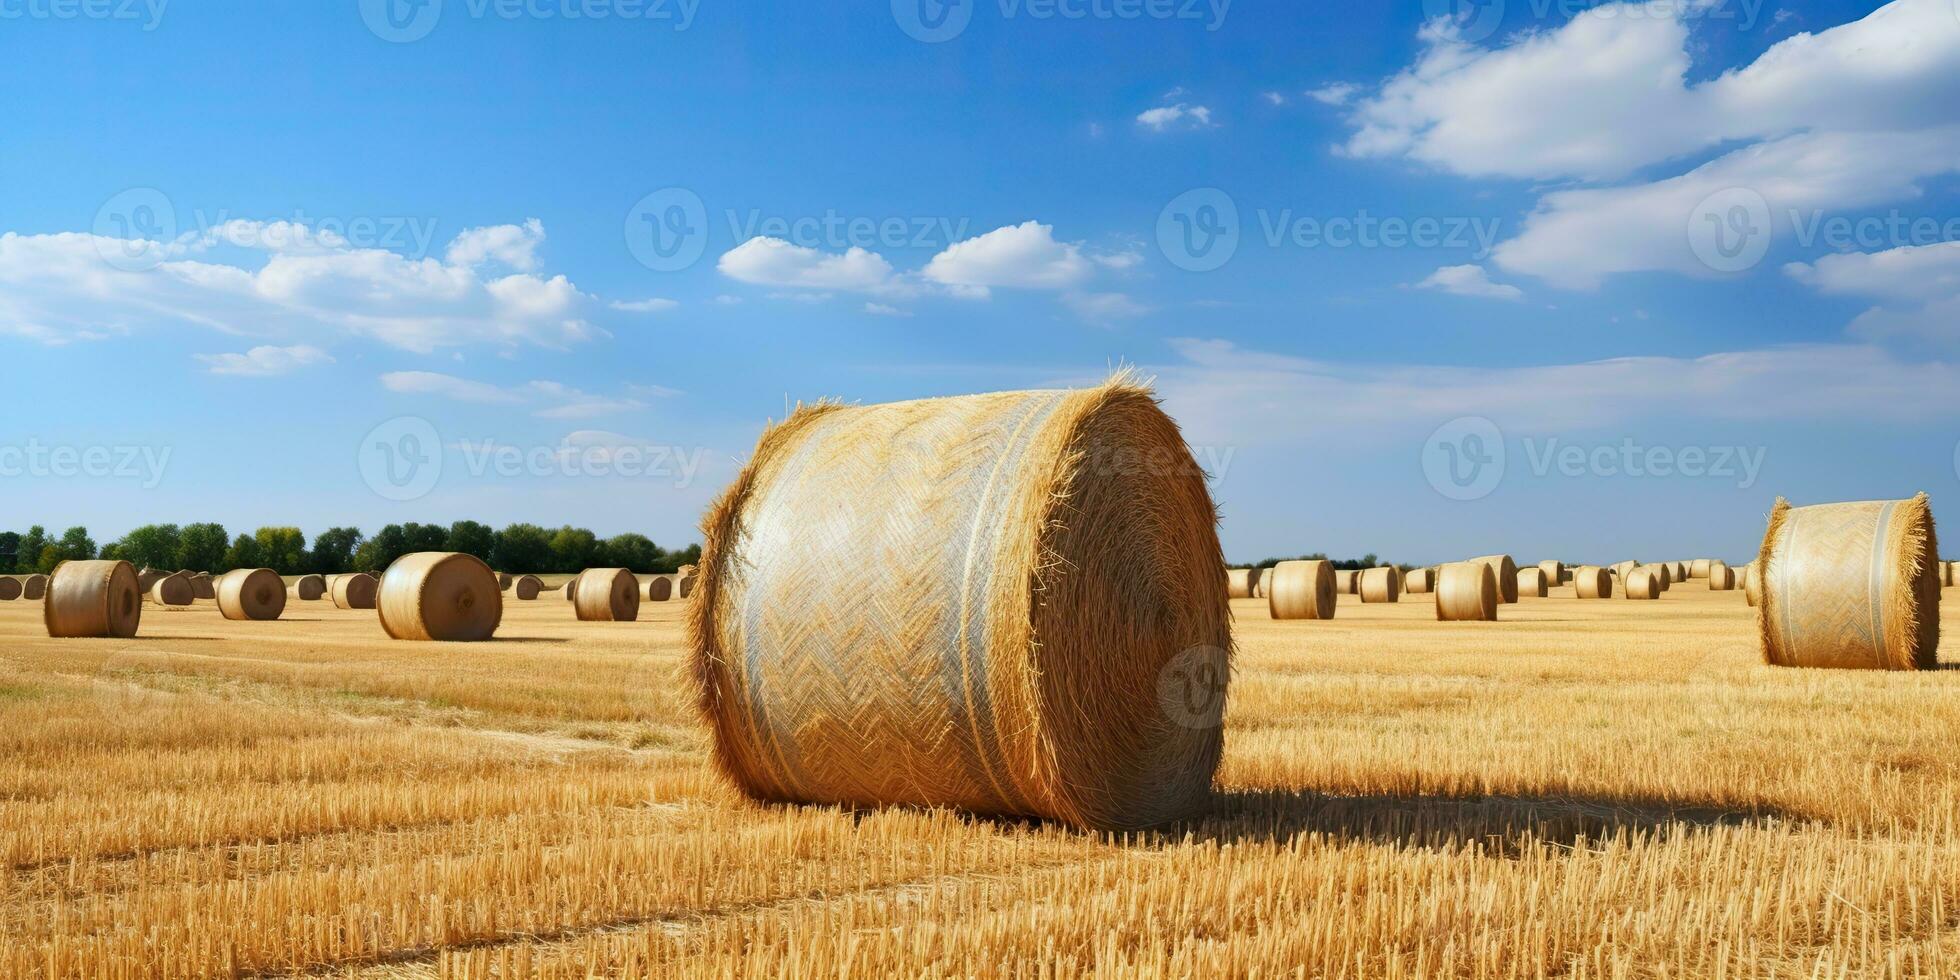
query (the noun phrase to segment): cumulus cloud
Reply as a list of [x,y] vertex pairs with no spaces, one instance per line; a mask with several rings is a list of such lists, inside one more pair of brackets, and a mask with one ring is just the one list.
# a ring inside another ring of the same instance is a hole
[[1085,321],[1096,323],[1105,323],[1121,319],[1130,319],[1147,314],[1151,308],[1124,294],[1112,292],[1068,292],[1061,297],[1063,303]]
[[865,313],[872,315],[896,317],[908,317],[912,315],[909,311],[885,304],[873,302],[866,302],[861,310]]
[[657,313],[666,312],[677,308],[680,304],[675,300],[656,297],[630,301],[614,301],[608,304],[610,308],[618,311],[634,313]]
[[1524,293],[1513,285],[1496,283],[1490,280],[1486,271],[1482,266],[1470,264],[1441,267],[1417,284],[1417,288],[1437,290],[1463,296],[1512,300],[1522,299]]
[[1337,106],[1345,105],[1361,90],[1358,85],[1346,82],[1335,82],[1318,87],[1305,93],[1308,97],[1324,105]]
[[853,247],[842,253],[829,253],[770,237],[752,238],[721,256],[717,268],[722,274],[738,281],[766,286],[873,293],[902,292],[904,287],[890,263],[878,254],[859,247]]
[[644,408],[646,403],[636,398],[596,395],[556,381],[534,380],[518,386],[506,387],[435,372],[421,371],[401,371],[381,374],[380,381],[385,388],[398,393],[431,395],[469,403],[495,405],[529,405],[535,417],[551,419],[584,419]]
[[254,347],[243,353],[195,354],[195,358],[208,365],[210,373],[223,375],[265,377],[287,374],[307,366],[334,362],[333,358],[320,349],[311,345],[278,346],[262,345]]
[[1960,345],[1960,240],[1929,245],[1901,247],[1874,253],[1848,253],[1823,256],[1812,263],[1788,263],[1783,270],[1794,279],[1827,294],[1875,299],[1879,303],[1858,315],[1849,326],[1852,335],[1870,339],[1911,338],[1947,345]]
[[1185,102],[1148,109],[1135,118],[1139,125],[1157,132],[1163,132],[1175,127],[1206,128],[1212,125],[1210,108],[1202,105],[1190,105]]
[[472,267],[494,259],[516,270],[531,271],[537,267],[536,248],[545,238],[540,219],[531,218],[522,225],[501,225],[466,230],[450,243],[445,254],[449,265]]
[[1079,244],[1059,242],[1054,238],[1052,226],[1030,220],[1019,225],[1008,226],[953,244],[930,260],[923,273],[926,278],[945,285],[976,288],[999,287],[1037,289],[1061,289],[1076,285],[1088,278],[1094,269]]

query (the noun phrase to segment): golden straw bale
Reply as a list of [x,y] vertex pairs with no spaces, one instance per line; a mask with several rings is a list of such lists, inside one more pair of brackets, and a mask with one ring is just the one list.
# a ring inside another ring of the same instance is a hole
[[1710,591],[1733,591],[1736,587],[1736,576],[1734,570],[1725,563],[1718,560],[1710,561],[1707,571],[1708,587]]
[[578,578],[577,598],[573,601],[577,620],[589,622],[631,622],[637,619],[640,600],[640,587],[637,579],[630,570],[623,568],[592,568],[582,571]]
[[1665,588],[1663,583],[1668,572],[1665,566],[1641,566],[1628,575],[1622,590],[1624,597],[1628,599],[1645,600],[1658,599]]
[[1562,561],[1554,560],[1546,560],[1538,563],[1537,567],[1544,576],[1544,582],[1547,588],[1559,586],[1567,580],[1569,569]]
[[1363,603],[1394,603],[1399,601],[1401,589],[1401,574],[1399,569],[1391,566],[1365,569],[1359,576],[1358,593]]
[[501,622],[502,600],[495,573],[480,559],[465,553],[425,552],[406,555],[391,564],[378,585],[377,605],[380,622],[388,636],[397,640],[474,642],[491,639]]
[[281,578],[271,568],[237,569],[226,573],[214,583],[215,598],[220,611],[227,620],[276,620],[282,615],[288,594]]
[[63,562],[56,567],[52,583],[45,588],[44,623],[49,637],[129,638],[135,635],[139,626],[143,603],[135,569],[126,561],[87,560]]
[[674,580],[671,576],[663,574],[653,574],[645,581],[642,596],[646,601],[670,601],[673,597]]
[[325,596],[327,591],[327,583],[323,576],[317,574],[301,575],[289,589],[289,593],[292,597],[305,601],[319,600]]
[[1576,597],[1582,599],[1608,599],[1613,597],[1616,581],[1608,569],[1596,566],[1581,566],[1571,571]]
[[1428,594],[1433,592],[1436,575],[1436,567],[1413,568],[1405,574],[1403,580],[1403,589],[1406,594]]
[[687,599],[692,597],[697,583],[698,575],[686,575],[678,579],[674,591],[675,599]]
[[1269,615],[1276,620],[1311,619],[1331,619],[1335,616],[1336,601],[1334,569],[1326,560],[1295,560],[1281,562],[1267,571]]
[[1516,575],[1516,585],[1520,597],[1544,598],[1550,594],[1546,573],[1539,567],[1519,569]]
[[167,572],[147,566],[137,571],[139,591],[147,598],[157,581],[167,576]]
[[1191,814],[1208,800],[1222,749],[1222,722],[1232,642],[1226,582],[1205,475],[1149,391],[1121,376],[1088,390],[1008,392],[881,405],[804,407],[764,433],[748,466],[705,518],[699,593],[689,613],[694,669],[718,767],[743,791],[762,799],[845,804],[917,804],[1042,817],[1102,830],[1156,826]]
[[19,599],[22,591],[20,580],[11,576],[0,576],[0,601],[11,601]]
[[207,572],[196,572],[189,577],[192,584],[194,599],[211,600],[215,598],[215,594],[212,576]]
[[49,576],[41,574],[31,574],[21,579],[22,589],[21,598],[27,600],[40,600],[44,598],[49,587],[50,581]]
[[353,573],[335,576],[330,584],[329,595],[336,608],[352,610],[375,609],[377,605],[378,581],[374,576],[364,573]]
[[162,576],[155,581],[146,597],[152,602],[159,605],[183,606],[193,604],[194,594],[188,576],[179,573]]
[[1778,498],[1757,560],[1761,578],[1757,620],[1764,660],[1772,665],[1903,670],[1932,669],[1937,666],[1940,588],[1934,564],[1938,553],[1934,521],[1925,493],[1910,499],[1827,504],[1796,508]]
[[1255,569],[1241,568],[1230,568],[1226,569],[1228,598],[1251,598],[1254,581],[1257,577]]
[[543,591],[542,579],[534,575],[523,574],[512,577],[502,590],[508,597],[525,602],[535,600]]
[[1610,566],[1610,570],[1613,575],[1619,578],[1623,584],[1626,576],[1639,567],[1639,563],[1635,561],[1624,561]]
[[1257,573],[1253,576],[1252,597],[1259,599],[1269,599],[1272,585],[1271,574],[1271,568],[1261,568],[1253,570]]
[[514,585],[515,577],[511,573],[499,572],[497,574],[499,588],[502,592],[508,590]]
[[1515,603],[1519,600],[1517,573],[1518,567],[1511,556],[1499,554],[1474,558],[1470,561],[1483,562],[1491,566],[1494,577],[1496,578],[1500,603]]
[[1677,584],[1684,583],[1689,580],[1690,564],[1685,561],[1669,562],[1669,578],[1670,584]]
[[1688,563],[1688,579],[1706,579],[1710,577],[1713,559],[1695,559]]
[[1499,594],[1494,567],[1483,559],[1445,564],[1439,569],[1435,591],[1436,616],[1439,621],[1495,621],[1498,617]]
[[1336,569],[1335,573],[1336,589],[1338,595],[1358,595],[1360,575],[1359,570],[1348,570]]

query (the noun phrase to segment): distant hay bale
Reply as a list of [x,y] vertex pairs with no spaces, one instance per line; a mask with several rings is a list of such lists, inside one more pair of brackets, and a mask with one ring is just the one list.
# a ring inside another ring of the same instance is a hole
[[1615,580],[1608,569],[1596,566],[1581,566],[1571,571],[1577,599],[1608,599],[1614,596]]
[[718,765],[745,793],[762,799],[847,804],[912,804],[1041,817],[1105,831],[1155,826],[1189,815],[1208,801],[1221,754],[1231,615],[1207,481],[1175,425],[1146,389],[1119,378],[1089,390],[1010,392],[882,405],[805,407],[764,433],[749,464],[705,519],[702,564],[690,617],[694,670]]
[[1399,601],[1401,590],[1401,574],[1399,569],[1391,566],[1366,569],[1360,574],[1358,582],[1358,593],[1363,603],[1394,603]]
[[697,581],[698,575],[687,575],[678,579],[674,591],[675,599],[688,599],[692,597]]
[[190,580],[193,590],[194,599],[211,600],[215,598],[215,594],[212,576],[207,572],[199,572],[191,575]]
[[508,590],[513,586],[515,578],[511,573],[499,572],[497,574],[499,590]]
[[1413,595],[1420,594],[1428,594],[1433,592],[1436,574],[1436,570],[1433,566],[1413,569],[1406,573],[1403,580],[1403,586],[1405,593]]
[[536,600],[543,590],[542,580],[534,575],[524,574],[513,577],[500,575],[500,581],[509,577],[509,582],[504,584],[502,591],[515,600],[524,601]]
[[1546,572],[1540,567],[1519,569],[1516,575],[1516,585],[1520,597],[1544,598],[1550,595]]
[[137,571],[137,580],[139,591],[148,597],[156,582],[167,576],[167,572],[146,566]]
[[1714,560],[1705,558],[1692,560],[1689,564],[1687,579],[1706,579],[1710,577]]
[[1494,567],[1481,559],[1442,565],[1438,573],[1435,591],[1436,616],[1439,621],[1495,621],[1498,617],[1499,593]]
[[301,575],[290,588],[290,594],[295,598],[306,601],[320,600],[327,593],[327,583],[323,576],[317,574]]
[[655,574],[648,578],[644,585],[643,599],[655,602],[670,601],[673,597],[674,579],[666,574]]
[[694,576],[698,574],[699,570],[698,566],[694,564],[684,564],[677,568],[676,574],[684,578]]
[[1748,606],[1755,607],[1760,604],[1760,578],[1757,563],[1752,562],[1744,567],[1741,577],[1741,587],[1745,593]]
[[637,619],[640,600],[640,587],[637,579],[630,570],[623,568],[593,568],[582,571],[578,578],[577,598],[573,601],[577,620],[589,622],[631,622]]
[[575,601],[577,581],[575,577],[553,591],[567,601]]
[[1267,571],[1269,615],[1275,620],[1330,619],[1335,615],[1336,601],[1334,569],[1326,560],[1294,560],[1280,562]]
[[1684,583],[1689,580],[1690,564],[1685,561],[1669,562],[1670,584],[1677,584]]
[[1942,585],[1948,587],[1960,585],[1960,562],[1950,562],[1944,562]]
[[277,620],[281,615],[286,605],[288,593],[279,575],[270,568],[238,569],[226,573],[214,583],[215,598],[221,615],[230,620]]
[[22,591],[21,581],[11,576],[0,576],[0,601],[14,601],[20,598]]
[[1664,566],[1643,566],[1637,568],[1626,577],[1622,591],[1625,599],[1646,600],[1658,599],[1665,589],[1664,582],[1669,570]]
[[1546,588],[1555,587],[1562,584],[1566,581],[1569,570],[1562,561],[1554,560],[1547,560],[1538,562],[1537,567],[1543,576]]
[[1663,593],[1669,590],[1673,583],[1672,563],[1660,563],[1649,565],[1641,565],[1635,571],[1647,571],[1654,577],[1657,593]]
[[364,573],[352,573],[335,576],[330,584],[329,597],[336,608],[350,610],[360,610],[375,609],[377,605],[378,581],[374,576]]
[[1626,576],[1639,567],[1639,563],[1635,561],[1624,561],[1610,566],[1610,570],[1613,575],[1624,583]]
[[1760,572],[1758,630],[1765,662],[1782,666],[1911,670],[1937,667],[1940,588],[1935,563],[1938,552],[1935,525],[1925,493],[1910,499],[1827,504],[1796,508],[1778,498],[1757,561]]
[[491,639],[502,620],[502,596],[495,573],[480,559],[465,553],[424,552],[405,555],[390,565],[377,587],[377,606],[381,625],[388,636],[397,640],[474,642]]
[[1736,586],[1736,576],[1734,570],[1725,563],[1718,560],[1710,561],[1707,571],[1708,587],[1710,591],[1733,591]]
[[1356,570],[1335,569],[1336,594],[1343,595],[1358,595],[1360,572]]
[[139,625],[143,603],[135,570],[127,561],[89,560],[64,562],[56,567],[52,583],[45,588],[44,623],[49,636],[57,638],[129,638],[135,636]]
[[22,589],[21,598],[25,600],[42,600],[47,593],[50,583],[49,576],[41,574],[31,574],[21,579]]
[[162,576],[156,580],[147,596],[154,603],[160,605],[183,606],[192,604],[195,596],[188,577],[180,573]]
[[1489,564],[1496,579],[1500,603],[1515,603],[1519,600],[1517,575],[1518,567],[1511,556],[1499,554],[1474,558],[1469,560]]
[[1243,568],[1228,568],[1226,571],[1228,598],[1252,598],[1254,581],[1257,577],[1255,569]]
[[1256,599],[1269,599],[1272,584],[1271,577],[1272,572],[1270,567],[1254,569],[1255,573],[1252,577],[1252,597]]

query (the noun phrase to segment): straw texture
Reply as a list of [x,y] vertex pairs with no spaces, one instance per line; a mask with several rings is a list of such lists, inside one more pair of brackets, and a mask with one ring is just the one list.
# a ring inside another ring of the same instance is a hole
[[1544,598],[1550,594],[1546,572],[1538,567],[1520,569],[1516,575],[1516,586],[1520,597]]
[[1499,595],[1495,571],[1490,563],[1480,560],[1444,564],[1438,572],[1436,590],[1436,618],[1440,621],[1496,621]]
[[20,598],[22,587],[19,580],[11,576],[0,576],[0,601],[12,601]]
[[1269,614],[1275,620],[1318,619],[1333,619],[1336,611],[1335,574],[1330,562],[1323,560],[1295,560],[1280,562],[1267,572]]
[[1596,566],[1581,566],[1571,571],[1576,597],[1582,599],[1610,599],[1614,593],[1615,581],[1608,569]]
[[1936,668],[1940,589],[1934,563],[1938,552],[1934,522],[1925,493],[1910,499],[1829,504],[1795,508],[1778,498],[1757,561],[1760,577],[1757,620],[1764,660],[1772,665],[1903,670]]
[[1636,569],[1627,576],[1622,589],[1625,598],[1639,600],[1657,600],[1665,589],[1664,582],[1668,572],[1665,566],[1643,566]]
[[423,552],[404,556],[391,564],[378,585],[377,606],[382,628],[393,639],[422,641],[481,641],[490,639],[501,622],[502,596],[495,573],[480,559],[465,553]]
[[1335,574],[1336,590],[1339,595],[1358,595],[1360,575],[1360,570],[1346,570],[1336,569]]
[[648,601],[658,602],[671,600],[674,582],[672,578],[663,574],[656,574],[648,578],[644,584],[643,598]]
[[509,582],[503,586],[502,590],[507,597],[522,601],[534,601],[544,591],[541,579],[534,575],[526,574],[515,576],[501,576],[500,581],[504,578],[509,578]]
[[1226,570],[1228,598],[1251,598],[1253,594],[1253,583],[1257,576],[1257,570],[1245,568],[1229,568]]
[[1403,589],[1405,593],[1413,595],[1420,594],[1428,594],[1433,592],[1436,575],[1436,569],[1432,567],[1423,567],[1409,570],[1403,577]]
[[327,583],[323,576],[316,574],[299,576],[289,590],[292,597],[307,601],[320,600],[327,593]]
[[1707,572],[1708,587],[1710,591],[1733,591],[1736,587],[1736,572],[1723,562],[1717,560],[1710,562]]
[[1396,567],[1379,567],[1364,570],[1359,577],[1358,593],[1363,603],[1394,603],[1399,601],[1401,590],[1401,573]]
[[374,609],[377,605],[378,581],[374,576],[364,573],[352,573],[335,576],[330,584],[329,595],[334,606],[339,609],[358,610]]
[[49,576],[40,574],[32,574],[21,579],[22,589],[21,598],[27,600],[42,600],[46,595],[50,582]]
[[1538,563],[1537,567],[1543,576],[1545,584],[1549,587],[1555,587],[1565,582],[1569,573],[1569,569],[1562,561],[1554,560],[1546,560]]
[[226,573],[214,583],[215,598],[220,612],[227,620],[277,620],[283,612],[287,601],[287,590],[278,574],[270,568],[238,569]]
[[52,584],[45,589],[44,622],[49,636],[59,638],[87,637],[126,638],[136,636],[143,605],[135,569],[126,561],[89,560],[64,562],[56,567]]
[[574,604],[577,620],[591,622],[631,622],[637,619],[640,601],[640,584],[630,570],[623,568],[590,568],[580,573]]
[[720,769],[752,797],[788,801],[952,806],[983,813],[1032,815],[1101,830],[1155,826],[1189,814],[1206,801],[1219,760],[1231,644],[1226,583],[1205,476],[1149,391],[1120,376],[1088,390],[1007,392],[864,407],[806,406],[763,434],[752,461],[705,518],[700,593],[689,613],[700,698]]
[[1500,603],[1514,603],[1518,601],[1518,567],[1510,555],[1491,555],[1469,559],[1473,561],[1489,564],[1496,579]]
[[1710,577],[1712,567],[1715,563],[1714,560],[1704,558],[1691,561],[1688,568],[1687,579],[1706,579]]
[[156,580],[147,594],[149,600],[159,605],[185,606],[193,603],[194,595],[188,576],[179,573],[164,576]]

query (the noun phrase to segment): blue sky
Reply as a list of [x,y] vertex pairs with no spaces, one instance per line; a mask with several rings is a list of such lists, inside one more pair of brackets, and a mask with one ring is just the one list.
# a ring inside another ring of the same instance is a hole
[[462,0],[296,4],[3,0],[0,15],[0,309],[11,409],[0,421],[0,506],[13,525],[85,523],[103,540],[145,521],[378,525],[395,520],[575,523],[681,545],[767,421],[801,398],[867,401],[1093,381],[1119,363],[1142,367],[1212,469],[1228,558],[1320,551],[1430,561],[1492,551],[1581,560],[1751,554],[1770,503],[1909,495],[1960,499],[1955,443],[1960,434],[1960,14],[1950,0],[1857,4],[1675,0],[1645,7],[1511,0],[1345,4],[935,0],[756,7],[703,0]]

